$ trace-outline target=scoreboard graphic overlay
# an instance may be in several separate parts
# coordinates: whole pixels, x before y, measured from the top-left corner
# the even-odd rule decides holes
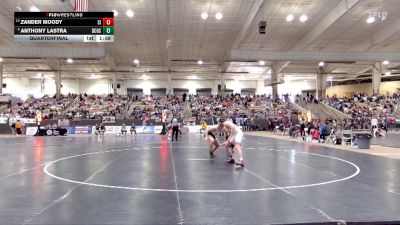
[[[14,40],[20,42],[114,42],[114,12],[14,12]]]

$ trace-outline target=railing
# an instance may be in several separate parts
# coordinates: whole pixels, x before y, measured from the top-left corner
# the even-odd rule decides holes
[[[351,116],[350,116],[331,106],[323,102],[319,101],[318,104],[312,103],[306,104],[302,103],[298,105],[300,106],[311,111],[316,117],[322,120],[331,119],[341,120],[346,119],[351,119]]]
[[[131,98],[126,105],[123,113],[122,114],[123,118],[127,118],[130,113],[131,106],[133,101],[133,98]]]
[[[8,107],[6,106],[8,105],[2,105],[4,106],[0,106],[0,113],[4,112]]]
[[[399,113],[399,109],[400,105],[399,106],[400,102],[400,101],[398,101],[395,107],[394,114],[396,116],[396,118]]]
[[[185,118],[189,118],[192,117],[192,113],[189,102],[185,102],[184,115]]]
[[[311,115],[313,119],[316,118],[318,118],[317,114],[311,109],[310,108],[308,109],[306,107],[301,105],[294,102],[290,102],[290,104],[293,108],[297,110],[303,114],[307,114],[307,112],[308,110],[311,111]],[[308,106],[307,104],[306,106]]]
[[[341,120],[346,119],[351,119],[351,116],[350,116],[339,110],[323,102],[320,102],[321,104],[325,106],[326,109],[332,112],[333,112],[332,116],[336,116],[336,117]],[[336,118],[332,118],[335,119],[336,119]]]
[[[72,106],[78,102],[79,102],[80,98],[78,95],[73,102],[66,107],[65,108],[62,113],[64,115],[70,110]]]

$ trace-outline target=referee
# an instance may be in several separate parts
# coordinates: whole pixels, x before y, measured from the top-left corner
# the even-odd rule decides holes
[[[171,122],[172,124],[172,142],[174,138],[174,136],[176,141],[178,140],[179,124],[178,119],[175,117],[174,117]]]

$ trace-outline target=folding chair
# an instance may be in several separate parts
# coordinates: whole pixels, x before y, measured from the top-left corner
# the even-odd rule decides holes
[[[330,143],[328,142],[334,143],[334,142],[336,139],[337,138],[335,129],[333,128],[332,128],[330,133],[325,140],[325,143]]]
[[[353,141],[354,143],[354,138],[352,134],[352,131],[350,130],[343,130],[342,133],[342,145],[345,145],[350,143],[351,147],[352,146],[354,145]]]

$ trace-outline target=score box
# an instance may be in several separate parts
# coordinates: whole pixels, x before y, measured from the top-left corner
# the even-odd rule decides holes
[[[114,26],[114,18],[103,18],[103,26]]]
[[[104,27],[103,28],[103,33],[101,34],[106,35],[113,35],[114,33],[114,27],[110,26],[106,26]]]

